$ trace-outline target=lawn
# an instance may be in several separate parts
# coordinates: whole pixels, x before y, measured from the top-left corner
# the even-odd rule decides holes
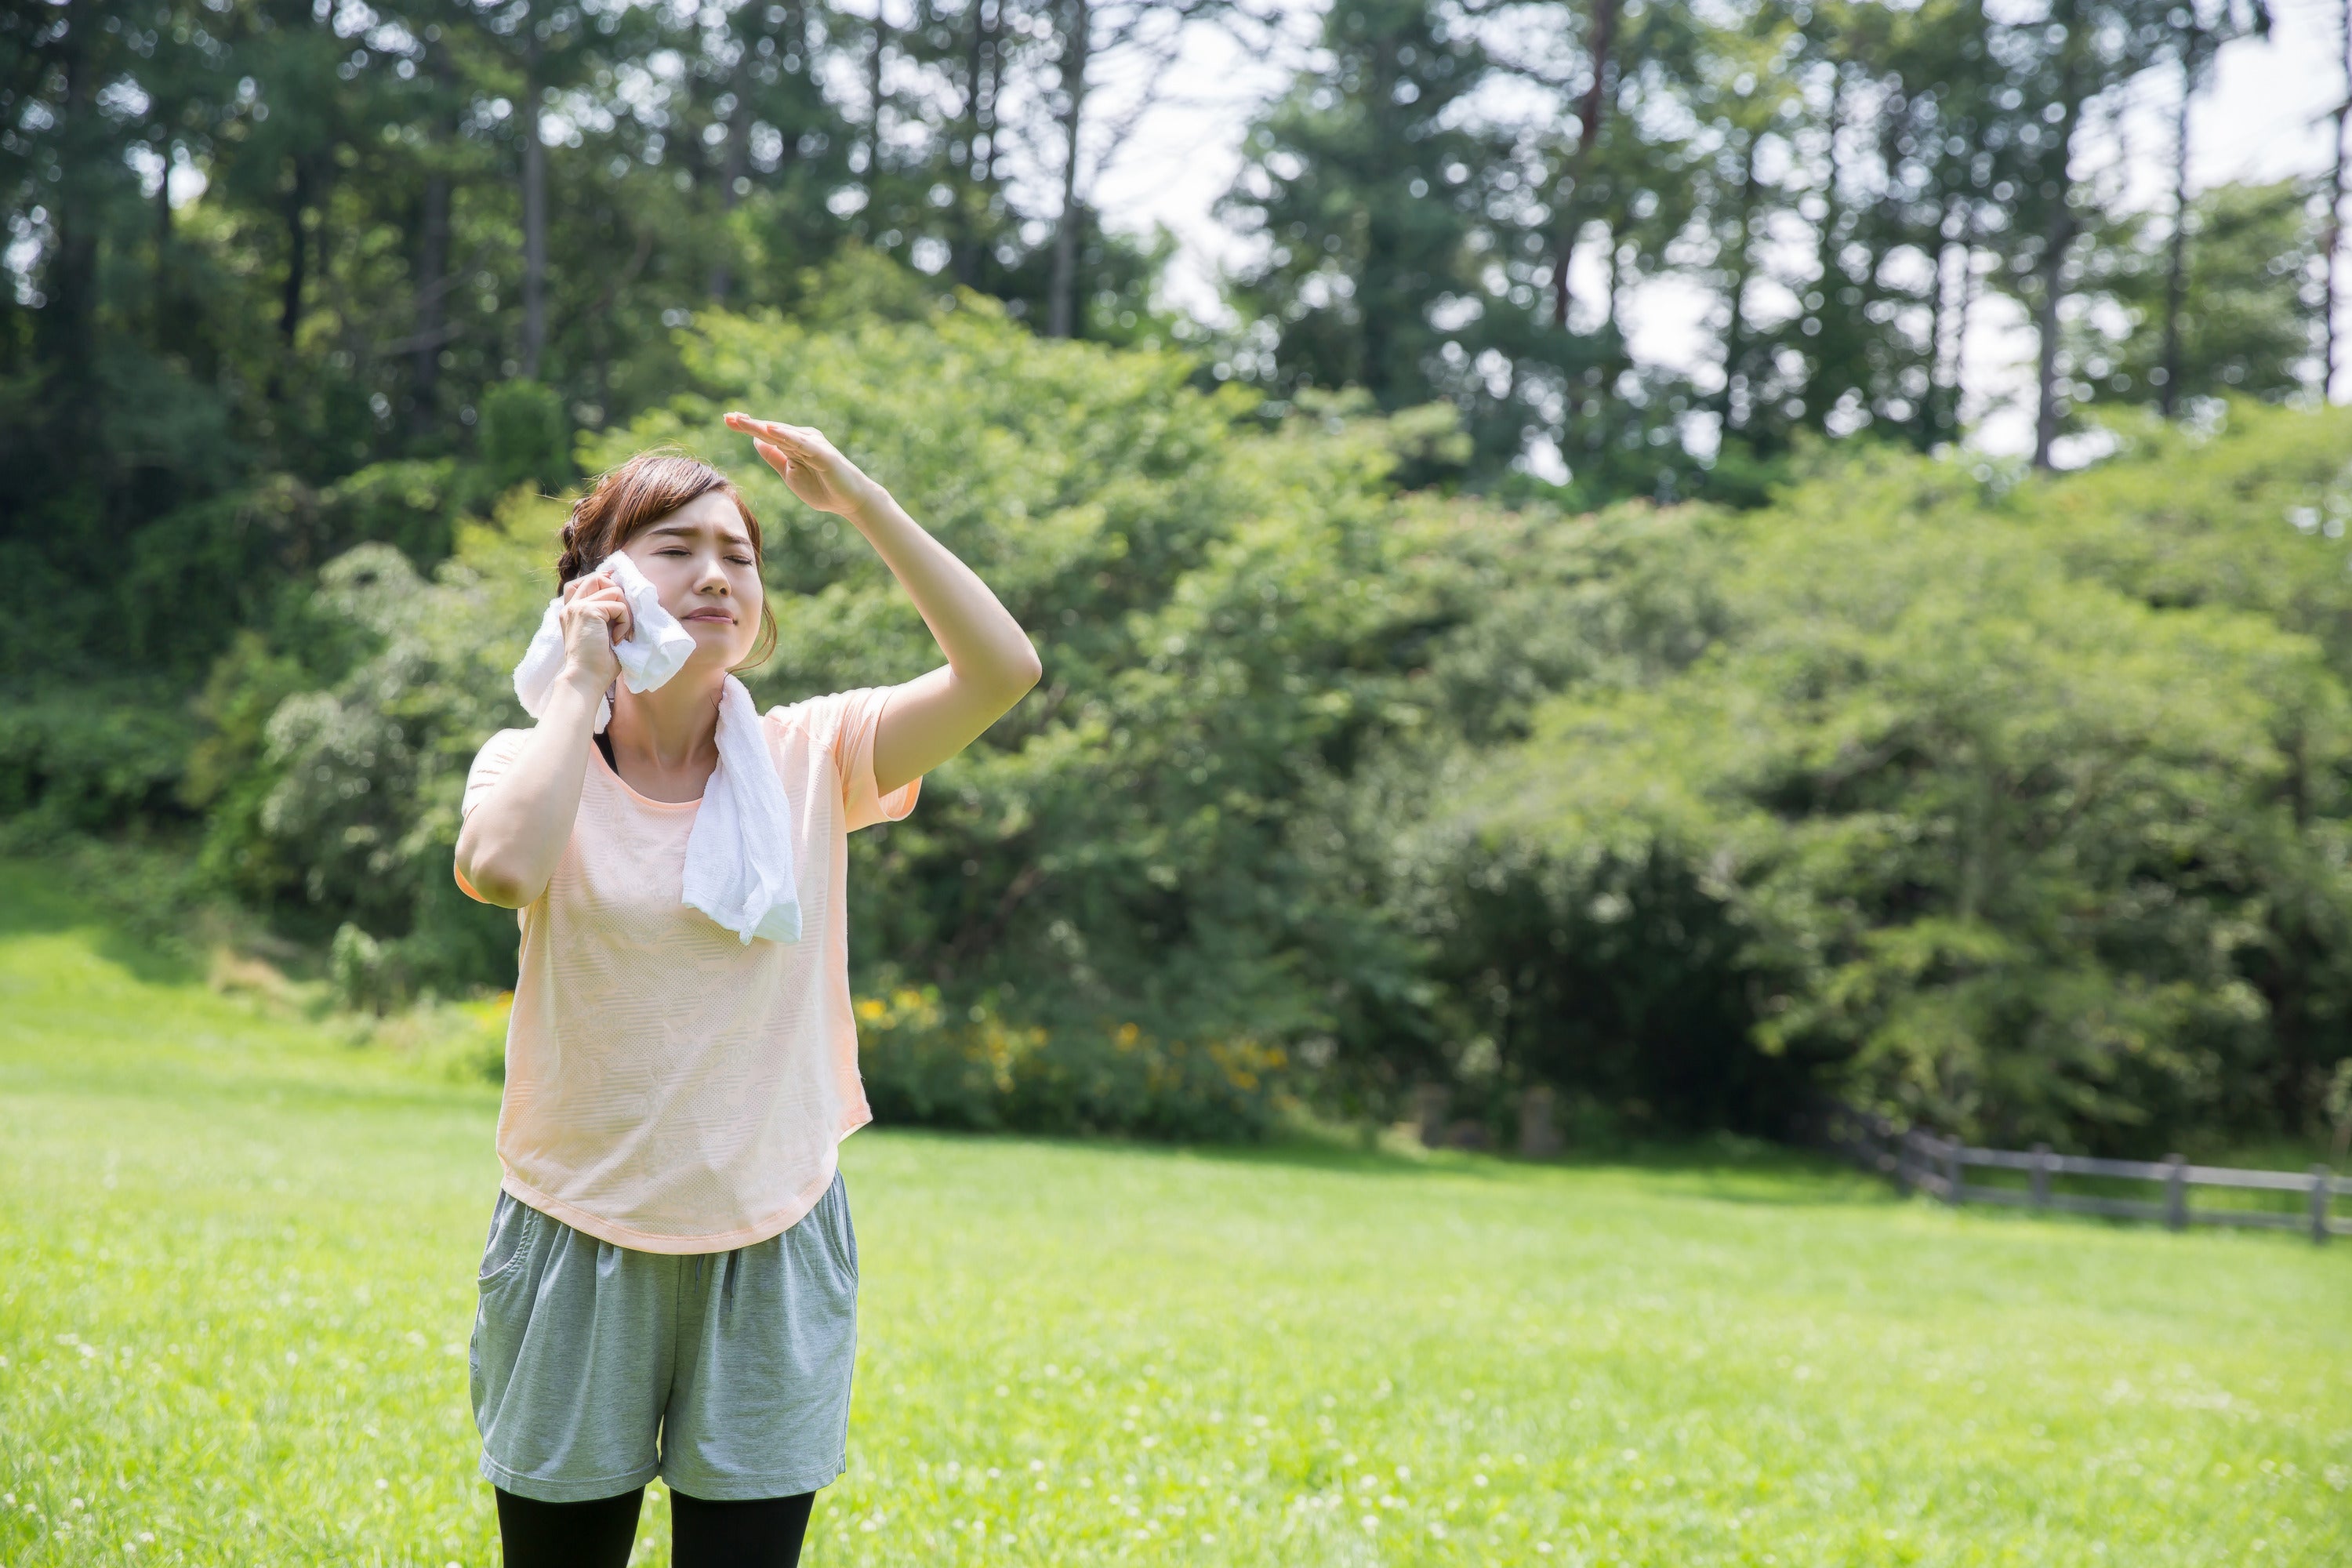
[[[1740,1147],[1621,1166],[981,1140],[868,1130],[844,1149],[866,1268],[849,1474],[821,1498],[806,1562],[877,1563],[2330,1564],[2352,1562],[2352,1250],[2274,1236],[2165,1232],[1935,1208],[1817,1164]],[[132,946],[21,868],[0,868],[0,1563],[495,1563],[495,1523],[466,1400],[473,1270],[494,1196],[493,1092],[437,1081],[299,1016],[213,991]],[[635,1563],[667,1563],[667,1505],[655,1487]]]

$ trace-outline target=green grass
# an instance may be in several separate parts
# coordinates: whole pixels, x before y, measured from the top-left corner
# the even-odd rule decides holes
[[[1698,1563],[2340,1564],[2352,1560],[2352,1249],[2277,1237],[2130,1229],[1906,1205],[1857,1178],[1765,1152],[1604,1168],[971,1140],[867,1131],[845,1147],[866,1268],[850,1473],[819,1500],[812,1563]],[[440,1082],[143,957],[20,868],[0,874],[0,1563],[495,1563],[495,1524],[466,1400],[471,1278],[493,1199],[492,1092]],[[667,1562],[667,1507],[654,1488],[635,1562]]]

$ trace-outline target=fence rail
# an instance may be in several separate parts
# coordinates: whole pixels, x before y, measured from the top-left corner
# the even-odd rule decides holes
[[[1828,1109],[1820,1122],[1824,1144],[1863,1168],[1890,1177],[1906,1191],[1920,1191],[1955,1205],[1977,1203],[2154,1221],[2177,1230],[2193,1224],[2305,1231],[2317,1243],[2332,1235],[2352,1236],[2352,1218],[2337,1218],[2330,1212],[2335,1197],[2352,1195],[2352,1178],[2336,1176],[2326,1164],[2298,1173],[2191,1164],[2178,1154],[2158,1162],[2124,1161],[2061,1154],[2042,1144],[2028,1152],[1972,1146],[1916,1129],[1903,1129],[1874,1114],[1842,1105]],[[2299,1194],[2305,1197],[2302,1212],[2197,1206],[2190,1198],[2198,1187]],[[2152,1183],[2163,1188],[2160,1198],[2148,1200],[2053,1191],[2053,1177],[2078,1176]],[[1968,1181],[1969,1169],[2017,1171],[2028,1178],[2024,1188]]]

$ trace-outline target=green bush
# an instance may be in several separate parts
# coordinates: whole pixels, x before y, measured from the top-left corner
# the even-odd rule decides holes
[[[1265,1132],[1276,1114],[1286,1059],[1281,1048],[1251,1038],[1202,1043],[1154,1040],[1130,1021],[1095,1030],[1013,1025],[984,1003],[950,1010],[935,987],[902,988],[857,1002],[861,1070],[871,1107],[879,1120],[994,1130],[1110,1132],[1201,1141],[1246,1140]]]
[[[2294,622],[2324,633],[2345,595],[2345,551],[2263,489],[2301,494],[2293,457],[2320,461],[2328,422],[2271,415],[2188,453],[2172,438],[2138,461],[1991,498],[1952,466],[1890,458],[1848,463],[1741,522],[1741,536],[1714,569],[1728,628],[1703,659],[1650,682],[1556,698],[1456,822],[1489,857],[1526,844],[1561,868],[1552,908],[1600,913],[1707,949],[1714,989],[1736,978],[1752,1047],[1892,1112],[2013,1145],[2035,1139],[2142,1150],[2199,1126],[2301,1127],[2343,1037],[2313,1026],[2345,1017],[2352,982],[2338,956],[2352,931],[2352,712],[2342,657]],[[1649,862],[1675,873],[1646,897],[1613,886],[1621,868]]]
[[[42,683],[0,709],[0,817],[33,813],[62,828],[88,832],[177,816],[177,795],[197,726],[188,715],[158,702],[154,692],[140,689],[100,688],[61,680]]]

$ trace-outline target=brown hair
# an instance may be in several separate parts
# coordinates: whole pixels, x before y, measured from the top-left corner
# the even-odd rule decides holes
[[[562,533],[562,549],[557,566],[559,587],[593,572],[605,558],[657,521],[707,493],[721,491],[733,502],[750,538],[756,565],[764,568],[763,541],[760,523],[735,486],[717,468],[672,447],[640,453],[597,478],[575,503]],[[779,633],[763,591],[761,630],[741,669],[754,668],[772,654]]]

